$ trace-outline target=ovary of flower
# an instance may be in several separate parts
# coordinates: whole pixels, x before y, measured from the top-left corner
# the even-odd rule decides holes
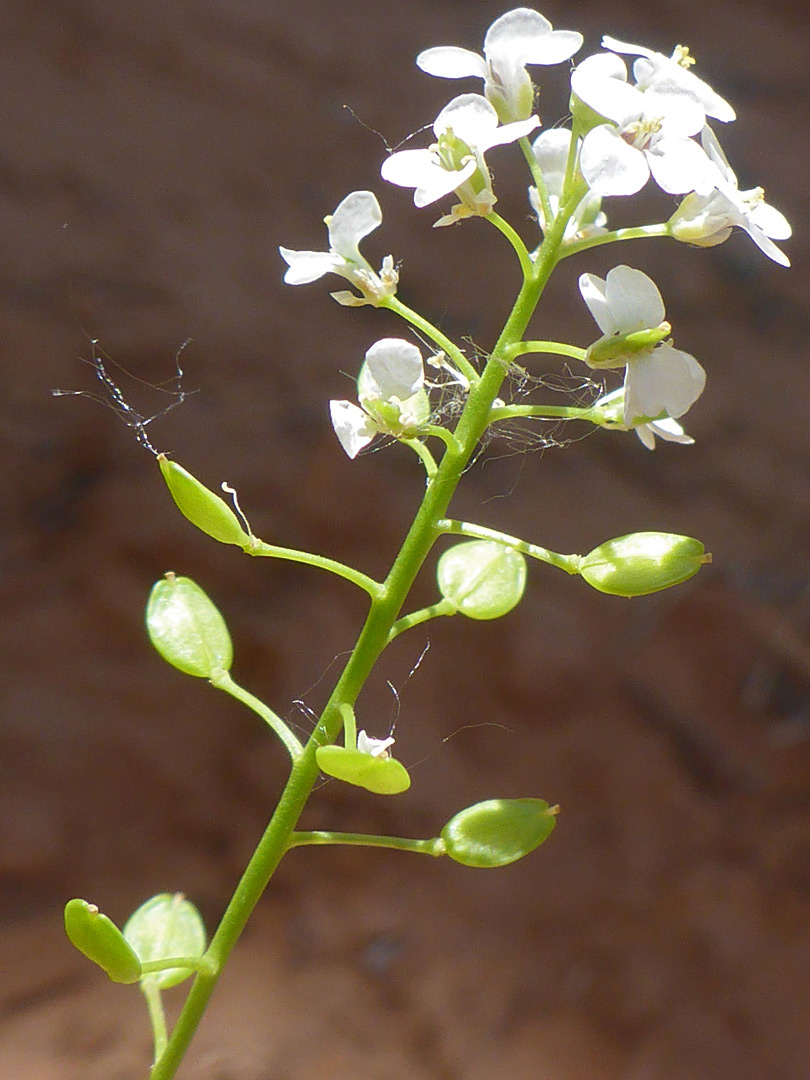
[[[661,188],[672,195],[696,190],[707,194],[712,188],[712,169],[704,151],[691,137],[699,132],[705,123],[705,109],[693,96],[672,85],[652,86],[644,91],[628,83],[625,63],[613,53],[602,53],[585,59],[572,73],[571,84],[574,95],[596,112],[614,123],[595,126],[585,135],[580,152],[580,169],[591,190],[602,196],[632,195],[642,188],[651,174]]]
[[[367,736],[365,730],[360,730],[357,735],[357,748],[360,752],[368,754],[374,757],[385,758],[389,757],[388,750],[395,742],[394,738],[390,736],[384,739],[378,739]]]
[[[490,26],[485,37],[483,56],[457,46],[444,46],[427,49],[417,56],[417,65],[428,74],[453,79],[471,76],[484,79],[484,95],[493,105],[503,123],[526,119],[532,114],[534,89],[526,69],[527,64],[553,65],[569,59],[582,45],[582,35],[572,31],[554,31],[550,22],[535,10],[520,7],[502,15]]]
[[[688,435],[678,421],[668,418],[646,422],[639,421],[631,425],[624,424],[624,388],[621,387],[598,400],[593,407],[594,412],[601,415],[601,419],[594,421],[601,425],[616,430],[626,431],[633,430],[644,446],[651,451],[655,449],[656,437],[666,441],[686,445],[694,445],[694,439]]]
[[[617,338],[617,347],[608,361],[592,365],[600,367],[625,367],[623,422],[628,428],[668,418],[676,419],[686,412],[703,391],[706,377],[702,367],[691,355],[676,349],[667,341],[648,347],[622,350],[622,337],[646,331],[668,330],[668,324],[664,323],[665,309],[659,290],[645,273],[626,266],[619,266],[610,271],[604,280],[590,274],[583,274],[579,281],[580,292],[604,336],[593,348]]]
[[[357,380],[359,406],[347,400],[330,400],[330,413],[334,430],[347,455],[353,459],[379,433],[387,433],[398,437],[415,432],[428,419],[429,403],[424,387],[424,371],[422,355],[418,348],[404,339],[387,338],[379,340],[365,353],[365,360]]]
[[[432,127],[437,140],[429,149],[399,151],[389,156],[382,165],[381,174],[384,179],[398,186],[415,188],[414,202],[417,207],[427,206],[453,191],[457,192],[468,214],[487,214],[495,201],[483,154],[492,147],[516,141],[538,127],[540,122],[536,116],[499,127],[497,112],[482,95],[466,94],[454,98],[440,113]]]
[[[625,43],[606,35],[602,39],[602,47],[612,52],[639,56],[632,67],[637,88],[645,91],[653,87],[662,90],[687,94],[700,104],[706,116],[711,116],[723,122],[729,122],[735,119],[734,108],[689,69],[696,64],[687,47],[677,45],[670,57],[644,47]]]
[[[345,278],[359,289],[365,299],[358,298],[351,294],[334,294],[341,302],[374,304],[395,292],[398,276],[391,256],[386,257],[378,275],[359,251],[359,242],[381,224],[382,214],[377,198],[369,191],[355,191],[345,197],[333,213],[325,218],[330,244],[328,252],[298,251],[280,247],[280,253],[289,266],[283,281],[295,285],[310,283],[331,272]]]
[[[553,128],[542,132],[532,143],[534,155],[541,170],[546,189],[552,221],[558,212],[563,189],[572,134],[567,128]],[[570,240],[595,236],[606,233],[607,218],[601,209],[601,196],[589,190],[575,209],[566,226],[564,238]],[[536,188],[529,187],[529,199],[544,234],[552,223],[546,219],[545,211]]]
[[[676,239],[702,246],[713,246],[727,239],[734,225],[743,228],[766,255],[780,265],[789,266],[791,261],[771,240],[786,239],[792,235],[791,226],[782,214],[764,201],[764,190],[760,187],[740,192],[737,178],[730,166],[714,133],[706,125],[701,134],[701,144],[716,170],[714,191],[704,196],[693,194],[686,197],[670,220],[670,232]]]

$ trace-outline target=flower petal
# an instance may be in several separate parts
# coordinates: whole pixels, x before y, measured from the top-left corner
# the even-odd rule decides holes
[[[460,78],[470,76],[486,78],[487,74],[487,66],[483,57],[469,50],[454,46],[440,46],[425,50],[418,55],[416,59],[417,66],[427,73],[435,76],[449,78]]]
[[[621,333],[631,333],[639,330],[659,327],[665,316],[665,307],[659,290],[651,278],[640,270],[621,264],[608,272],[605,282],[605,296],[616,329]],[[644,414],[655,416],[657,413]]]
[[[330,400],[330,413],[333,428],[346,454],[352,459],[367,445],[371,442],[377,433],[377,428],[369,417],[357,406],[348,400]]]
[[[358,379],[358,389],[360,397],[385,401],[395,398],[402,402],[421,389],[424,383],[423,359],[419,348],[407,340],[395,338],[385,338],[374,343],[365,353],[365,363]]]
[[[349,261],[357,261],[360,257],[358,251],[358,242],[382,223],[382,213],[375,195],[369,191],[355,191],[346,196],[341,202],[327,223],[331,249]]]
[[[650,174],[645,154],[624,142],[617,130],[609,125],[601,125],[588,132],[583,141],[580,157],[580,168],[591,190],[602,196],[634,195],[646,184]]]
[[[286,283],[295,285],[310,283],[331,272],[340,272],[345,266],[344,259],[329,252],[299,251],[279,247],[279,251],[282,257],[289,265],[283,279]]]
[[[519,66],[529,63],[549,65],[563,62],[571,57],[581,47],[583,39],[581,34],[571,31],[553,31],[551,23],[539,13],[527,8],[518,8],[502,15],[492,23],[485,37],[484,50],[487,60]]]
[[[591,314],[604,335],[609,337],[618,331],[605,297],[605,281],[591,274],[585,273],[580,276],[578,285],[582,296]]]
[[[674,419],[683,415],[700,395],[704,389],[706,378],[704,369],[692,356],[663,343],[650,352],[636,356],[627,366],[625,382],[625,423],[632,425],[638,419],[659,417],[662,412]]]
[[[438,138],[449,130],[471,148],[478,147],[489,138],[498,126],[498,116],[496,111],[486,98],[478,94],[464,94],[456,97],[441,110],[433,126],[434,133]]]
[[[682,194],[695,191],[702,195],[708,195],[716,184],[716,173],[706,154],[698,143],[690,139],[663,138],[657,141],[653,147],[646,152],[647,163],[655,181],[662,190],[670,194]]]

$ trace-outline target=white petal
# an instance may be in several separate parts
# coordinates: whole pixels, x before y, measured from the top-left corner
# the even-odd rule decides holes
[[[366,351],[364,368],[366,375],[358,378],[358,390],[361,396],[386,401],[396,397],[401,402],[410,397],[423,387],[424,379],[423,359],[419,348],[407,340],[395,338],[384,338],[375,343]]]
[[[356,261],[358,257],[358,242],[379,226],[382,220],[382,213],[375,195],[369,191],[355,191],[346,196],[336,209],[328,223],[328,227],[331,249],[350,261]]]
[[[618,331],[607,303],[605,295],[605,281],[591,274],[585,273],[580,276],[578,285],[582,296],[589,310],[603,334],[609,337]]]
[[[621,333],[631,333],[638,330],[658,327],[665,318],[665,307],[660,293],[654,282],[643,272],[625,265],[621,265],[608,272],[605,282],[605,296],[616,329]],[[648,415],[654,416],[658,413],[648,413]]]
[[[644,153],[626,144],[614,127],[607,125],[600,125],[589,132],[583,141],[580,157],[580,168],[590,188],[597,194],[603,196],[634,194],[642,188],[649,178],[649,168]]]
[[[792,229],[786,218],[775,208],[764,202],[759,202],[751,211],[749,215],[751,222],[769,237],[780,240],[788,239],[792,234]]]
[[[520,67],[528,62],[546,65],[560,63],[570,58],[582,45],[582,34],[570,31],[553,31],[551,23],[537,12],[527,8],[518,8],[499,17],[490,27],[485,37],[484,48],[485,54],[490,61],[507,62]]]
[[[694,439],[685,433],[684,429],[676,420],[669,418],[665,418],[660,420],[654,421],[644,426],[648,428],[653,436],[656,436],[665,441],[686,445],[690,445],[694,444]]]
[[[416,59],[417,66],[427,73],[435,76],[449,78],[460,78],[470,76],[486,78],[487,74],[487,66],[483,57],[466,49],[453,46],[443,46],[427,49],[420,53]]]
[[[289,267],[284,276],[284,282],[295,285],[310,283],[331,272],[338,272],[345,267],[345,259],[328,252],[298,251],[279,247],[279,251]]]
[[[754,241],[763,253],[777,263],[786,267],[790,266],[790,260],[750,219],[745,219],[739,222],[739,223]]]
[[[625,43],[609,35],[603,35],[601,42],[603,48],[608,49],[616,53],[635,55],[639,55],[647,57],[652,57],[656,55],[653,51],[648,48]]]
[[[676,92],[666,92],[656,84],[643,94],[643,117],[648,120],[658,120],[662,126],[662,137],[689,137],[697,134],[705,125],[705,112],[700,104],[688,95]]]
[[[536,115],[524,120],[520,120],[501,125],[483,142],[478,144],[477,149],[483,152],[495,146],[508,144],[526,136],[536,129],[540,124],[540,119]]]
[[[464,94],[455,98],[442,109],[433,126],[434,133],[438,138],[452,128],[454,135],[471,147],[477,147],[487,140],[498,126],[498,117],[496,111],[486,98],[478,94]]]
[[[660,140],[646,153],[647,163],[655,181],[665,192],[672,194],[683,194],[694,190],[705,196],[712,190],[716,176],[712,164],[698,143],[690,139],[671,139],[665,138]]]
[[[659,416],[662,412],[671,418],[677,418],[684,414],[704,390],[706,376],[703,368],[693,357],[667,345],[659,345],[656,349],[636,357],[627,366],[625,382],[625,422],[631,424],[640,418]]]
[[[344,450],[350,458],[354,459],[361,450],[372,441],[377,433],[376,427],[366,413],[351,402],[346,400],[330,400],[330,413],[333,428]]]
[[[374,757],[379,757],[383,756],[389,747],[393,745],[395,741],[393,737],[389,737],[385,739],[378,739],[367,736],[365,730],[360,730],[357,735],[357,748],[360,752],[368,754]]]
[[[626,70],[622,61],[611,54],[598,54],[586,60],[575,69],[571,77],[571,87],[576,96],[600,115],[612,120],[622,127],[641,116],[644,109],[644,94],[626,82]]]
[[[385,160],[381,169],[381,174],[384,179],[399,186],[415,188],[414,203],[419,207],[428,205],[454,190],[473,174],[478,166],[472,157],[462,170],[455,171],[445,170],[438,162],[434,154],[426,149],[402,151],[395,153]]]
[[[557,195],[561,193],[565,174],[571,139],[571,130],[564,128],[552,128],[541,133],[534,141],[532,145],[534,154],[542,173],[549,194]]]

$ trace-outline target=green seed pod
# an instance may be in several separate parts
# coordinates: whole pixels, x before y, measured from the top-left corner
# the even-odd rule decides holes
[[[172,894],[165,893],[156,895],[139,907],[127,921],[123,933],[126,940],[140,959],[141,964],[175,958],[200,959],[206,951],[206,934],[200,914],[194,905],[180,893]],[[160,989],[167,989],[180,983],[194,973],[190,968],[169,968],[162,971],[151,973],[144,977],[153,980]]]
[[[161,454],[157,457],[161,472],[171,495],[183,516],[204,533],[223,543],[236,545],[243,549],[251,544],[251,538],[228,503],[214,492],[206,487],[183,467]]]
[[[518,604],[525,590],[526,582],[526,560],[520,552],[493,541],[477,540],[461,543],[447,550],[440,558],[437,567],[437,579],[440,592],[459,612],[471,618],[482,620],[497,618],[506,614]]]
[[[138,982],[141,976],[141,964],[138,956],[117,926],[94,905],[80,899],[73,899],[66,904],[64,913],[65,929],[70,942],[87,957],[102,968],[112,981],[127,984]]]
[[[233,656],[231,639],[226,625],[219,611],[201,588],[189,578],[179,577],[169,571],[152,589],[146,609],[146,626],[152,644],[166,661],[187,674],[210,679],[230,669]]]
[[[331,745],[317,748],[316,759],[319,767],[324,774],[365,789],[374,793],[391,795],[405,792],[410,786],[411,782],[408,772],[400,762],[388,756],[377,756],[355,749],[350,749],[339,746]]]
[[[649,328],[624,334],[607,335],[600,338],[586,350],[585,363],[593,369],[607,369],[625,366],[629,360],[640,353],[651,351],[655,346],[671,334],[671,325],[665,322],[656,328]]]
[[[467,867],[492,868],[507,865],[530,853],[546,840],[555,827],[558,807],[549,807],[548,803],[539,799],[526,798],[510,800],[492,799],[472,806],[456,814],[443,828],[441,835],[448,856]]]
[[[627,597],[643,596],[682,583],[695,575],[703,564],[711,562],[711,558],[700,541],[682,535],[653,532],[642,532],[624,536],[605,542],[583,557],[579,567],[580,574],[593,588],[605,593]]]

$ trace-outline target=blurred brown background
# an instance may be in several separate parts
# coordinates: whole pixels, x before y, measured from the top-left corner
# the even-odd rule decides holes
[[[2,443],[0,806],[0,1075],[18,1080],[132,1080],[146,1076],[150,1037],[137,992],[110,984],[62,940],[61,904],[75,894],[95,901],[117,920],[158,890],[186,890],[213,926],[283,784],[284,758],[252,714],[163,664],[145,642],[141,613],[151,583],[168,568],[197,578],[224,609],[237,646],[236,677],[308,731],[298,698],[316,710],[365,607],[348,585],[290,565],[252,561],[197,534],[175,513],[152,460],[111,412],[85,399],[50,397],[52,387],[94,389],[90,338],[135,376],[155,385],[170,377],[179,346],[191,397],[149,428],[152,439],[212,486],[230,480],[259,535],[384,572],[420,495],[419,467],[402,448],[345,459],[328,424],[327,398],[347,396],[363,352],[375,338],[403,331],[385,312],[340,309],[326,295],[338,279],[286,289],[276,245],[321,249],[324,217],[350,189],[375,188],[385,223],[365,244],[373,262],[390,251],[403,262],[401,296],[457,336],[490,346],[516,284],[506,245],[476,221],[442,232],[376,174],[386,148],[433,118],[452,94],[478,86],[430,79],[411,63],[420,48],[451,42],[479,49],[485,28],[508,5],[486,2],[182,0],[6,0],[0,13],[3,120],[0,142],[0,436]],[[512,868],[487,873],[389,852],[301,850],[285,861],[233,961],[182,1075],[200,1080],[491,1080],[807,1080],[810,1042],[810,651],[807,309],[808,24],[803,4],[579,2],[573,12],[556,0],[541,8],[557,27],[583,30],[588,55],[604,32],[666,51],[688,43],[704,76],[737,106],[738,124],[720,133],[744,188],[760,182],[796,227],[790,271],[769,263],[742,233],[712,252],[644,242],[583,256],[563,266],[534,325],[538,333],[588,344],[595,330],[573,287],[577,275],[627,261],[657,278],[680,345],[709,369],[708,389],[687,420],[697,445],[645,451],[633,436],[596,434],[562,449],[525,452],[515,440],[494,443],[459,495],[454,512],[566,551],[586,551],[608,536],[651,527],[701,536],[716,562],[682,589],[631,603],[594,594],[582,583],[536,565],[520,611],[493,625],[450,620],[404,636],[386,657],[360,708],[360,724],[382,736],[397,712],[387,679],[399,690],[398,749],[415,781],[407,797],[379,800],[333,781],[317,791],[307,825],[431,836],[457,808],[490,796],[538,795],[563,804],[558,830],[545,848]],[[504,149],[491,154],[503,213],[530,237],[523,174]],[[537,70],[544,121],[554,123],[564,110],[566,69]],[[161,394],[121,376],[127,394],[147,414],[166,406]],[[650,221],[668,215],[672,200],[651,200]],[[429,638],[431,648],[413,679],[407,677]]]

